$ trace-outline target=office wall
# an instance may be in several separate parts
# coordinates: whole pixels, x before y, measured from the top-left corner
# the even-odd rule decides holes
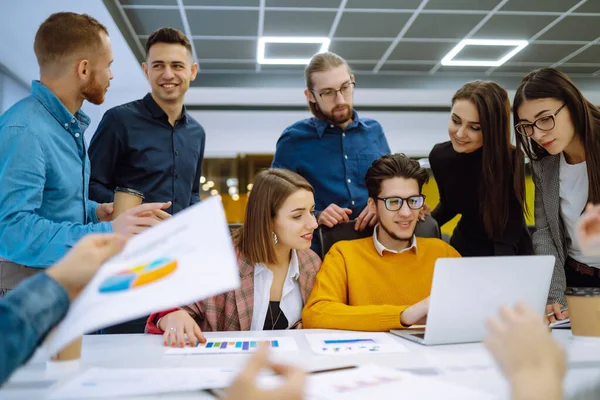
[[[233,157],[239,153],[257,154],[274,152],[276,143],[282,131],[289,125],[299,120],[310,116],[309,112],[299,111],[192,111],[191,115],[203,125],[207,133],[206,157]],[[392,151],[397,152],[403,152],[411,156],[426,156],[436,143],[448,140],[447,129],[448,113],[444,112],[371,112],[361,113],[359,108],[359,115],[376,119],[382,124]]]
[[[0,70],[0,113],[2,113],[12,106],[15,103],[29,94],[29,89],[22,83],[17,81],[5,73]]]

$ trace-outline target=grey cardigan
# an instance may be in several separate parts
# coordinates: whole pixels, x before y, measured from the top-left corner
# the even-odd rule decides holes
[[[567,250],[567,242],[564,225],[560,213],[560,196],[559,187],[560,155],[551,155],[536,161],[532,161],[533,175],[535,186],[535,200],[534,213],[536,230],[532,237],[535,255],[554,255],[555,263],[548,299],[548,304],[557,302],[566,305],[566,300],[564,293],[566,288],[565,265]]]

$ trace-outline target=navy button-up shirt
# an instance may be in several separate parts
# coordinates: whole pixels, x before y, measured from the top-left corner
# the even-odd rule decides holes
[[[91,164],[90,199],[100,202],[113,202],[115,187],[124,187],[141,191],[145,197],[144,202],[163,202],[172,201],[173,205],[167,212],[174,214],[191,205],[199,202],[199,191],[201,172],[205,146],[205,132],[201,125],[187,113],[184,106],[182,114],[173,127],[169,122],[167,115],[152,98],[150,93],[142,99],[112,108],[105,113],[91,142],[89,150]]]
[[[364,179],[366,172],[373,162],[386,154],[390,154],[390,149],[382,128],[378,122],[369,118],[360,118],[354,110],[352,123],[344,130],[326,121],[313,118],[302,120],[285,129],[278,141],[272,167],[283,168],[296,172],[309,181],[315,190],[315,211],[320,212],[332,203],[344,208],[350,208],[353,212],[350,218],[356,218],[367,205],[368,194]]]

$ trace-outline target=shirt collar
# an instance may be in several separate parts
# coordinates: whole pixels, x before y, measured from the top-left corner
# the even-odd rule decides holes
[[[299,277],[299,267],[297,253],[295,249],[292,249],[291,253],[290,262],[287,275],[285,280],[292,279],[297,280]],[[254,275],[255,277],[269,268],[263,263],[256,263],[254,271]]]
[[[318,137],[321,138],[328,127],[333,127],[333,125],[330,121],[319,119],[315,117],[313,119]],[[358,126],[366,127],[366,125],[355,110],[353,110],[352,117],[353,122],[347,126],[347,130],[354,128]]]
[[[150,111],[154,118],[158,119],[159,118],[168,118],[166,113],[156,102],[152,97],[151,93],[147,93],[147,94],[143,99],[145,105]],[[185,105],[183,105],[182,113],[178,121],[182,119],[182,122],[187,123],[188,122],[187,113]]]
[[[81,128],[82,132],[88,127],[91,121],[89,117],[81,110],[79,110],[73,115],[64,105],[52,91],[42,83],[40,81],[34,80],[31,87],[31,93],[48,111],[60,124],[65,129],[69,131],[72,125],[77,125]]]
[[[378,233],[379,223],[375,227],[373,235],[373,241],[376,249],[379,255],[383,256],[384,251],[392,253],[398,254],[409,251],[414,248],[415,254],[417,250],[417,243],[415,235],[412,236],[411,242],[410,246],[404,249],[399,251],[386,248],[378,239],[377,231]]]

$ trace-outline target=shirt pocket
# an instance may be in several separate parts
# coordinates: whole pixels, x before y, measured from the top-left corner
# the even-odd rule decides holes
[[[382,155],[375,153],[359,153],[357,156],[359,172],[359,175],[364,176],[369,168],[370,168],[374,161],[378,160]]]

